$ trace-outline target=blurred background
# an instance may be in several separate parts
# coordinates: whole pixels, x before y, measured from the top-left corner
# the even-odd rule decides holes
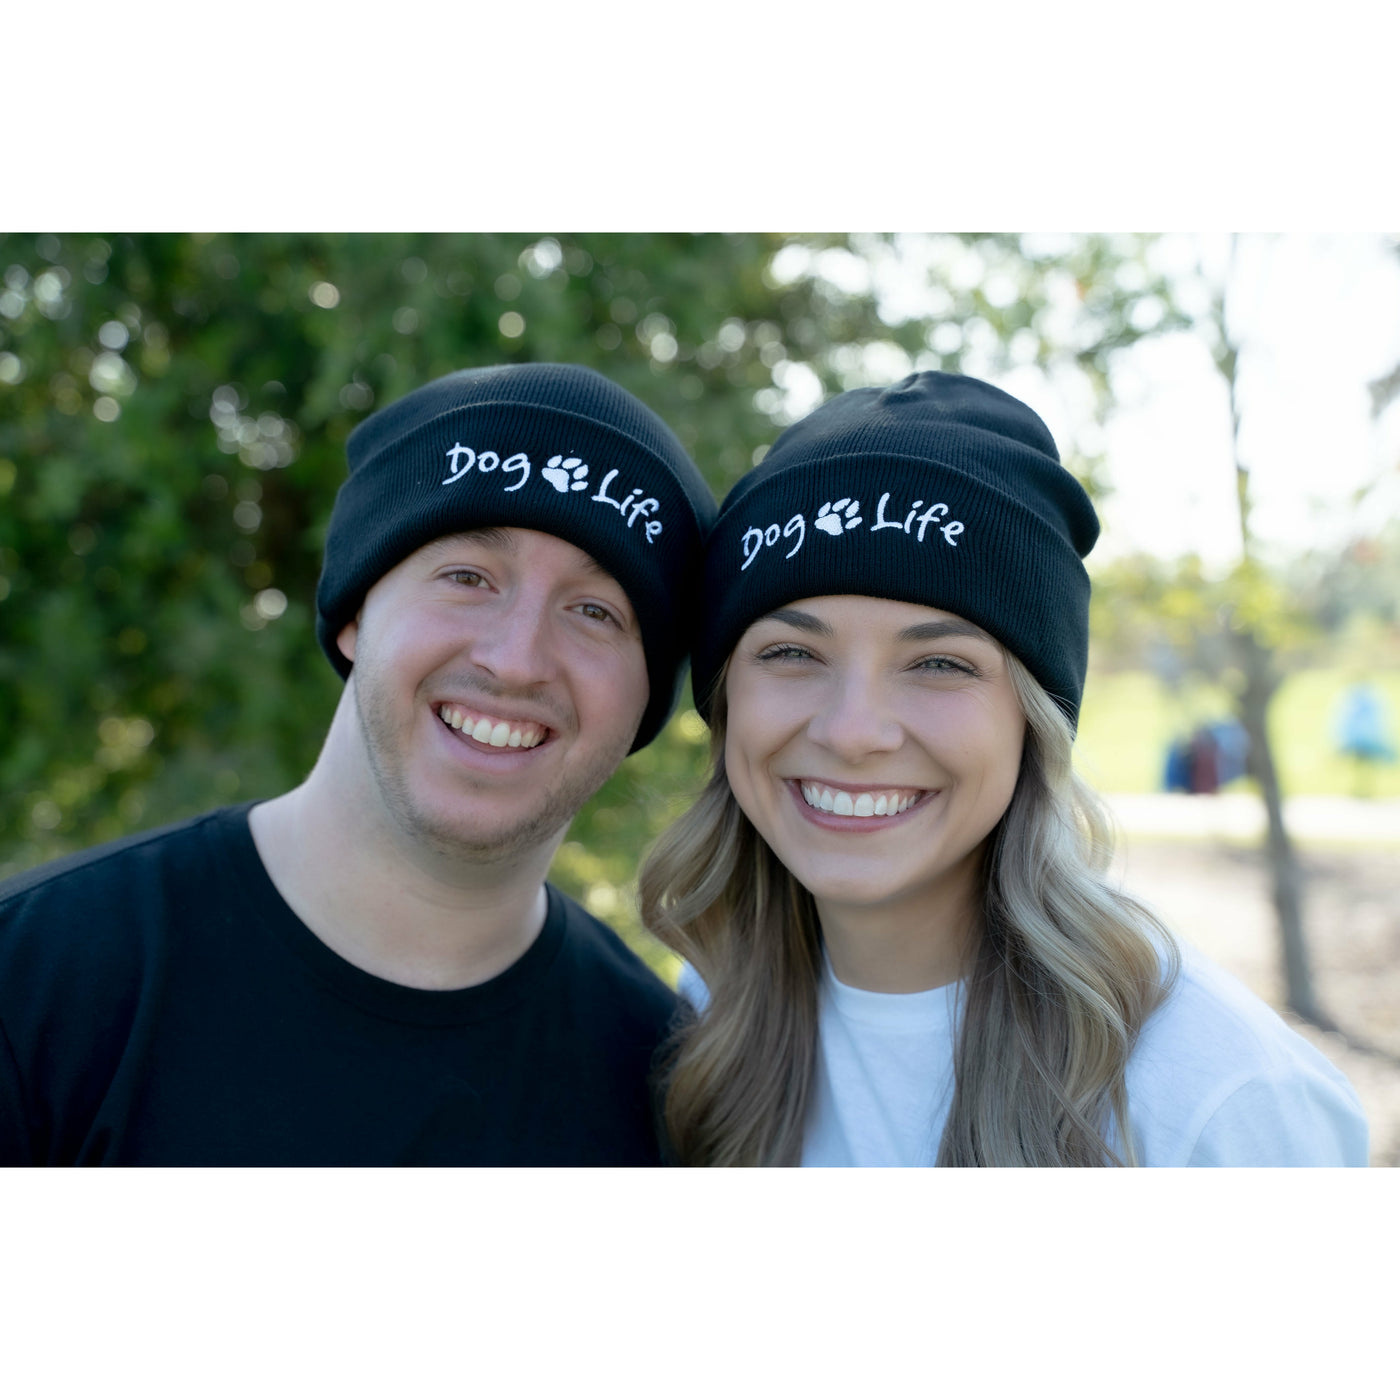
[[[320,551],[351,428],[375,407],[448,370],[517,359],[589,363],[640,396],[674,428],[721,498],[785,427],[833,393],[933,367],[985,376],[1034,406],[1100,507],[1105,533],[1095,554],[1091,665],[1077,750],[1084,775],[1106,795],[1124,834],[1117,876],[1279,1009],[1352,1077],[1372,1118],[1374,1161],[1400,1163],[1400,243],[1392,236],[586,234],[0,235],[0,877],[82,846],[293,786],[311,766],[341,685],[312,635]],[[636,924],[633,879],[641,851],[702,781],[705,726],[684,705],[659,741],[629,761],[576,820],[553,877],[624,934],[664,975],[674,970]]]

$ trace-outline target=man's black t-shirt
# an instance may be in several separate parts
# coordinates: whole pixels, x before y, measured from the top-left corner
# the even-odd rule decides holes
[[[0,1163],[195,1165],[656,1165],[659,1161],[650,1072],[675,1008],[674,996],[607,928],[551,887],[543,932],[517,962],[486,984],[455,991],[421,991],[374,978],[336,955],[296,918],[272,885],[253,843],[245,804],[67,858],[0,884]]]

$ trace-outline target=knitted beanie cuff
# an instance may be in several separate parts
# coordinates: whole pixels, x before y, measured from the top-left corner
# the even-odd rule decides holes
[[[1087,663],[1088,576],[1077,553],[1064,534],[1022,499],[947,463],[923,459],[851,454],[818,462],[799,462],[754,483],[728,501],[709,543],[704,593],[713,602],[692,660],[697,701],[708,716],[714,679],[748,625],[777,608],[802,598],[850,594],[935,606],[979,625],[1019,658],[1074,722]]]
[[[350,474],[339,492],[328,533],[317,599],[317,635],[327,656],[343,677],[352,669],[336,643],[373,584],[419,548],[443,536],[498,526],[532,529],[564,539],[589,555],[623,587],[636,615],[647,660],[650,695],[634,748],[648,743],[668,717],[678,691],[695,611],[695,590],[704,538],[714,513],[713,497],[679,444],[655,415],[617,386],[582,367],[534,365],[471,371],[435,381],[367,419],[349,439]]]

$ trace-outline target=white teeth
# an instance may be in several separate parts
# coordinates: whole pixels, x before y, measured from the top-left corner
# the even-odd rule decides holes
[[[902,796],[897,793],[881,793],[877,797],[865,792],[855,796],[842,790],[806,783],[801,785],[801,792],[807,805],[836,815],[862,817],[896,815],[905,811],[917,801],[919,793]]]
[[[494,747],[533,748],[540,744],[545,736],[543,731],[532,725],[513,727],[509,722],[482,717],[474,721],[456,707],[445,705],[440,707],[438,712],[444,723],[468,735],[477,742]]]

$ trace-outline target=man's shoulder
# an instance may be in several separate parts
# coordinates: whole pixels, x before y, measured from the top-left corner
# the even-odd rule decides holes
[[[148,865],[173,859],[183,864],[181,857],[214,832],[232,832],[250,804],[238,807],[221,808],[144,832],[140,832],[71,853],[0,880],[0,912],[31,899],[125,885],[131,876],[133,866]]]
[[[0,882],[0,927],[12,931],[25,925],[43,925],[47,937],[62,938],[61,929],[68,926],[77,937],[92,928],[123,924],[123,915],[156,891],[180,884],[203,889],[209,877],[209,862],[238,839],[239,822],[246,831],[246,806],[219,809],[65,855]]]
[[[669,1022],[677,1006],[677,996],[626,943],[615,930],[582,907],[578,902],[555,887],[550,885],[550,896],[557,901],[564,923],[562,946],[574,975],[595,983],[613,997],[632,1006],[646,1018]]]

